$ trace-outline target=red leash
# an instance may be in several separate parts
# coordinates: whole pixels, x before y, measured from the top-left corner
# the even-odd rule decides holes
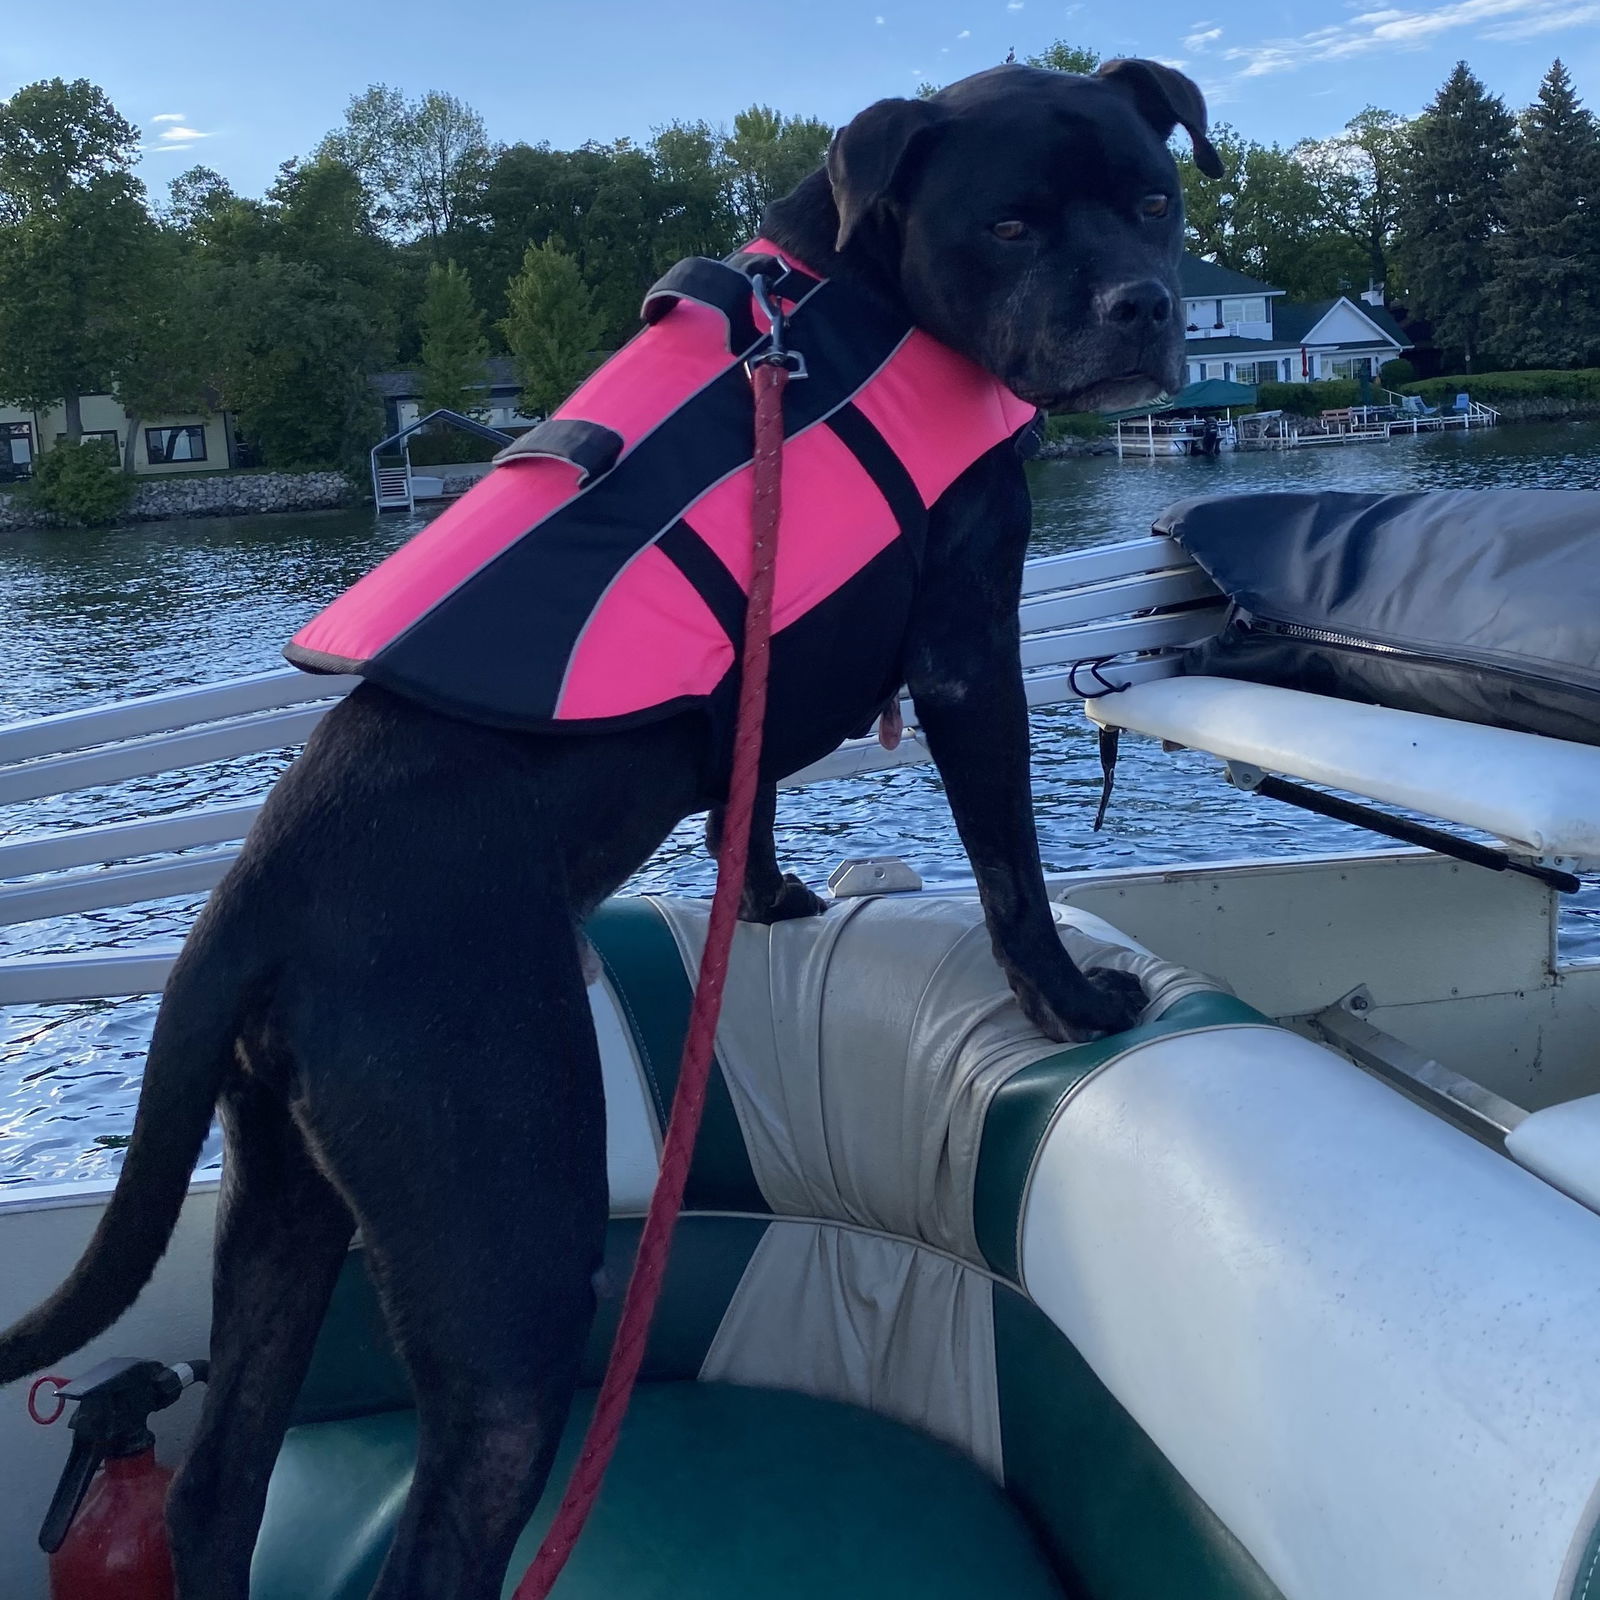
[[[783,430],[782,396],[790,374],[782,356],[779,319],[774,317],[774,354],[750,367],[755,397],[752,528],[754,561],[744,629],[740,690],[725,820],[709,924],[657,1181],[643,1229],[609,1361],[580,1455],[552,1524],[534,1560],[515,1592],[513,1600],[546,1600],[571,1554],[600,1491],[644,1356],[649,1328],[662,1286],[674,1226],[680,1210],[706,1096],[733,935],[745,879],[762,741],[770,655],[771,615],[781,497]]]

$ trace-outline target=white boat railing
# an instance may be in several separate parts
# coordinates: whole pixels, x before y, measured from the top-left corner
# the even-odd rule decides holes
[[[137,803],[148,809],[165,776],[243,757],[292,752],[358,678],[313,676],[287,668],[0,727],[0,939],[6,927],[208,892],[231,866],[274,775],[264,768],[254,796],[151,816],[56,827],[8,839],[5,808],[138,782]],[[1222,597],[1182,550],[1166,538],[1148,537],[1028,562],[1019,619],[1028,704],[1045,707],[1173,673],[1178,650],[1217,631]],[[175,945],[0,958],[0,1006],[153,992],[162,986]],[[892,753],[872,738],[852,741],[786,781],[795,787],[929,759],[909,701],[903,709],[908,734]]]

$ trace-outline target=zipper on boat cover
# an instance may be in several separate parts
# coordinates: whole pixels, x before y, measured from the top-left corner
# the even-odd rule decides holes
[[[1490,656],[1465,651],[1452,655],[1396,646],[1345,632],[1267,618],[1239,609],[1237,619],[1245,631],[1295,639],[1362,653],[1368,653],[1417,662],[1424,665],[1460,668],[1464,666],[1564,688],[1583,688],[1595,693],[1600,684],[1531,671],[1521,666],[1508,666]]]

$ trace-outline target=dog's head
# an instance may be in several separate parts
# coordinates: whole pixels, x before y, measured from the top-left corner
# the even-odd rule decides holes
[[[1109,62],[1092,78],[1010,64],[961,80],[927,100],[884,100],[870,107],[836,134],[826,168],[838,217],[837,249],[842,258],[893,279],[919,326],[993,373],[1022,398],[1049,408],[1107,409],[1131,405],[1179,386],[1183,370],[1184,323],[1178,275],[1184,229],[1178,173],[1165,141],[1178,125],[1189,133],[1201,171],[1220,176],[1222,163],[1206,137],[1206,111],[1200,91],[1186,76],[1152,61]]]

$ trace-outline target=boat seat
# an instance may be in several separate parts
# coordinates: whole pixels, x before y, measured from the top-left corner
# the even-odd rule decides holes
[[[812,1600],[824,1594],[842,1600],[965,1600],[988,1592],[1016,1600],[1061,1600],[1063,1592],[1020,1513],[997,1484],[957,1451],[866,1410],[797,1393],[678,1381],[642,1385],[635,1393],[597,1509],[554,1593],[555,1600],[745,1600]],[[365,1600],[378,1572],[409,1483],[415,1448],[415,1414],[406,1410],[299,1427],[287,1439],[273,1480],[266,1534],[256,1553],[250,1600]],[[594,1400],[592,1389],[582,1394],[565,1433],[552,1481],[561,1485],[570,1471]],[[552,1491],[523,1535],[509,1570],[520,1577],[554,1513]]]
[[[1087,701],[1088,716],[1099,725],[1139,733],[1251,766],[1497,835],[1517,852],[1584,863],[1600,862],[1600,747],[1232,679],[1180,676],[1144,683]]]
[[[1531,1113],[1510,1130],[1505,1139],[1506,1150],[1517,1162],[1592,1210],[1600,1211],[1600,1093],[1560,1102]]]
[[[1096,950],[1146,973],[1153,1013],[1122,1036],[1061,1048],[1031,1029],[1006,990],[975,899],[904,894],[835,905],[825,916],[738,930],[707,1118],[645,1358],[636,1463],[611,1484],[613,1529],[581,1567],[557,1600],[687,1594],[1071,1594],[1075,1600],[1421,1600],[1593,1600],[1600,1581],[1600,1376],[1592,1351],[1600,1307],[1600,1217],[1332,1053],[1062,906],[1062,938],[1087,963]],[[389,1536],[410,1469],[411,1402],[357,1255],[343,1278],[274,1479],[258,1548],[253,1600],[357,1600]],[[628,1267],[707,916],[703,901],[647,900],[611,904],[588,925],[604,974],[591,992],[608,1046],[608,1129],[614,1161],[606,1275],[620,1285]],[[603,1296],[580,1381],[595,1383],[617,1319],[618,1295]]]

